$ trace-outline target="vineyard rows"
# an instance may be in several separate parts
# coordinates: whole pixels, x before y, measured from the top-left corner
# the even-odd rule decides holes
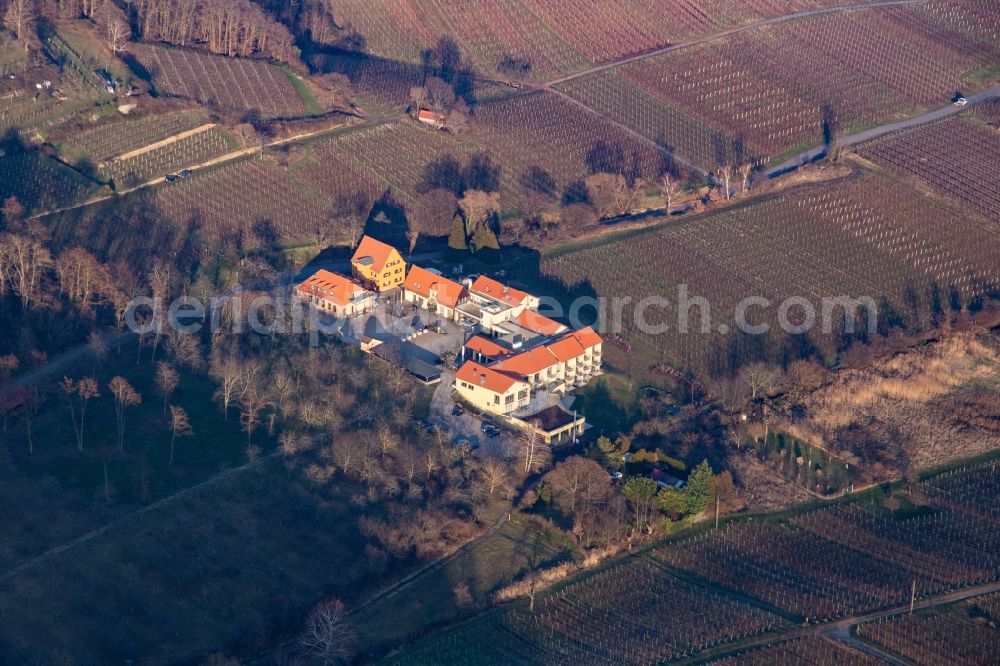
[[[969,208],[996,222],[1000,222],[1000,191],[996,185],[1000,180],[1000,162],[996,159],[1000,151],[1000,132],[979,122],[962,119],[953,119],[882,138],[858,147],[860,156],[896,171],[918,178],[935,191],[959,201]]]
[[[434,45],[443,33],[452,36],[472,58],[480,74],[495,75],[498,63],[507,56],[530,61],[532,78],[542,79],[577,70],[591,63],[605,62],[659,48],[686,38],[702,35],[758,19],[843,3],[830,0],[752,0],[736,3],[725,0],[628,0],[612,4],[596,0],[568,0],[556,3],[545,0],[420,0],[374,5],[364,0],[344,0],[338,4],[338,17],[363,37],[368,52],[390,60],[419,63],[421,51]]]
[[[775,666],[807,664],[815,666],[880,666],[885,662],[849,648],[834,640],[816,636],[803,638],[755,649],[719,660],[708,662],[714,666]]]
[[[813,190],[684,223],[665,226],[614,242],[542,257],[542,274],[564,285],[567,296],[588,293],[631,298],[633,303],[654,294],[676,302],[680,285],[688,285],[689,296],[701,296],[709,301],[711,321],[733,327],[735,304],[749,296],[764,296],[775,304],[790,296],[805,297],[820,311],[819,299],[846,295],[856,298],[868,296],[915,320],[914,297],[927,309],[934,286],[946,297],[951,288],[970,299],[1000,287],[1000,268],[994,260],[1000,250],[1000,237],[967,219],[933,207],[923,198],[878,177],[867,177],[817,191]],[[713,330],[702,336],[699,308],[692,309],[689,335],[677,332],[677,312],[666,313],[670,330],[660,334],[644,333],[631,317],[623,319],[624,339],[633,344],[641,344],[662,358],[698,369],[727,370],[712,365],[719,354],[727,355],[734,344],[747,353],[763,342],[780,343],[780,338],[726,336]],[[647,323],[660,323],[662,317],[647,314]],[[774,323],[773,309],[768,319],[762,321]]]
[[[918,597],[943,593],[967,586],[996,580],[1000,575],[1000,525],[985,523],[962,512],[934,508],[909,516],[898,517],[881,508],[856,505],[815,510],[785,523],[741,522],[721,532],[712,532],[660,548],[655,554],[672,566],[688,569],[714,582],[745,593],[803,617],[828,620],[868,610],[908,603],[914,582]]]
[[[69,205],[82,199],[93,190],[94,184],[68,167],[36,152],[21,152],[0,157],[0,202],[15,195],[27,211],[39,211]]]
[[[433,652],[408,655],[397,663],[474,664],[498,663],[549,664],[641,665],[683,658],[729,642],[756,636],[790,626],[782,618],[746,603],[671,576],[647,559],[641,557],[608,569],[543,597],[531,613],[523,608],[513,608],[496,616],[498,625],[489,629],[490,641],[482,641],[481,628],[471,624],[466,631],[458,631],[433,645]]]
[[[801,618],[826,620],[908,603],[915,580],[918,598],[1000,578],[1000,525],[935,505],[897,515],[879,504],[860,499],[857,503],[827,506],[780,522],[757,518],[745,518],[718,529],[663,544],[649,553],[626,558],[560,586],[539,593],[531,612],[526,600],[496,610],[416,643],[389,660],[395,664],[647,664],[689,659],[704,664],[703,654],[752,637],[794,628]],[[749,649],[710,663],[724,666],[790,664],[871,666],[880,662],[832,640],[816,636]],[[941,641],[954,658],[947,663],[992,663],[974,658],[992,645],[995,657],[997,627],[975,625],[956,616],[954,641]],[[892,621],[863,626],[862,636],[874,635],[892,650],[894,634],[910,640],[921,631],[927,635],[915,643],[928,646],[934,639],[933,628],[895,627]],[[925,488],[985,483],[990,466],[955,472],[920,485]],[[966,603],[965,607],[995,619],[1000,611],[1000,594]],[[792,615],[787,620],[779,615],[777,608]],[[970,637],[960,650],[960,635]]]
[[[70,148],[89,157],[95,163],[101,163],[123,154],[151,144],[208,122],[208,114],[199,112],[182,112],[145,116],[127,116],[83,131],[63,140]]]
[[[923,666],[950,666],[957,664],[988,666],[996,663],[1000,641],[1000,593],[974,599],[942,609],[935,609],[884,619],[861,625],[857,631],[861,637]]]
[[[232,239],[238,233],[261,221],[271,221],[282,240],[303,239],[318,224],[326,220],[329,212],[329,203],[296,183],[285,170],[268,158],[259,158],[227,165],[189,177],[141,196],[152,198],[153,203],[175,223],[182,226],[195,218],[200,221],[204,241],[217,244],[220,239]]]
[[[102,170],[119,185],[132,186],[183,168],[199,164],[231,151],[236,147],[236,140],[223,130],[217,127],[189,136],[146,153],[123,160],[113,160]]]
[[[991,18],[975,14],[975,9],[952,4],[948,12],[931,16],[924,5],[881,11],[864,11],[814,17],[767,26],[697,46],[642,60],[617,69],[564,83],[563,91],[609,114],[648,137],[677,146],[680,154],[703,165],[774,158],[804,144],[820,144],[825,121],[845,130],[863,124],[886,121],[919,109],[943,105],[957,90],[967,88],[966,74],[1000,58],[1000,46],[981,42],[976,35],[990,25]],[[724,142],[704,138],[720,132],[730,138]],[[953,33],[965,34],[967,39],[942,39]],[[682,121],[688,118],[701,118],[705,128],[692,121]]]
[[[279,66],[260,60],[231,58],[185,49],[148,44],[133,44],[128,48],[152,75],[156,87],[166,94],[192,99],[220,109],[234,111],[258,111],[263,117],[292,117],[304,115],[307,111],[304,102],[284,70]]]

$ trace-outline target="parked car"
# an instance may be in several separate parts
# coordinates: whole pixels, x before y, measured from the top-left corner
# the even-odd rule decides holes
[[[184,169],[180,171],[177,174],[179,178],[186,178],[192,175],[192,171],[189,169]]]
[[[954,106],[959,107],[963,107],[968,104],[968,100],[964,97],[959,97],[958,99],[953,102]]]
[[[452,411],[452,415],[455,416],[459,416],[464,414],[464,410],[460,405],[456,404],[453,408]]]
[[[175,182],[178,178],[176,174],[167,174],[165,177],[166,182],[171,183]]]
[[[498,429],[496,425],[492,423],[488,422],[483,422],[481,425],[481,431],[486,432],[492,429]]]
[[[613,472],[609,474],[611,480],[614,481],[620,480],[624,477],[622,472]]]
[[[494,426],[485,432],[486,436],[490,438],[496,437],[500,435],[502,431],[498,428]]]

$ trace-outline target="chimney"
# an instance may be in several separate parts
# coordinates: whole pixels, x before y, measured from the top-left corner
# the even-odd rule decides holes
[[[481,374],[480,377],[480,383],[481,385],[485,385],[486,381],[486,376],[485,374]]]

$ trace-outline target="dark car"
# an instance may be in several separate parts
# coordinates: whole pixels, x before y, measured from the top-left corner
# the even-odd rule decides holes
[[[463,414],[464,414],[464,410],[461,406],[456,404],[453,408],[451,412],[453,416],[459,416]]]
[[[184,169],[177,173],[178,177],[182,178],[186,178],[192,175],[192,171],[189,169]]]
[[[494,426],[486,431],[485,432],[486,436],[492,438],[500,435],[502,431],[498,428]]]
[[[165,176],[165,178],[166,182],[171,183],[175,182],[178,178],[177,175],[173,174],[169,174]]]
[[[481,431],[485,433],[486,431],[487,433],[490,429],[494,429],[497,427],[491,423],[487,422],[483,422],[481,425]]]

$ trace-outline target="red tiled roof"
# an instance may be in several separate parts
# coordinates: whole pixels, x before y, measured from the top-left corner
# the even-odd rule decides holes
[[[456,308],[465,293],[465,286],[418,266],[414,265],[410,269],[404,284],[406,291],[415,293],[424,298],[430,298],[430,293],[433,288],[436,292],[436,301],[447,307]]]
[[[376,272],[381,272],[392,255],[397,252],[392,246],[365,235],[361,240],[357,249],[352,258],[352,263],[357,263],[366,258],[371,258],[370,268]]]
[[[421,109],[418,114],[418,120],[426,122],[437,123],[444,122],[445,118],[443,114],[436,113],[429,110]]]
[[[504,394],[521,381],[516,378],[471,361],[466,361],[456,373],[456,379],[463,381],[478,387],[481,386],[495,393]]]
[[[528,377],[544,370],[558,363],[558,359],[545,347],[538,347],[505,360],[493,366],[497,369],[523,377]]]
[[[585,350],[583,346],[574,334],[571,334],[548,346],[548,349],[559,361],[566,362],[577,358],[584,354]]]
[[[470,291],[481,294],[502,302],[510,306],[516,306],[522,304],[527,298],[529,294],[507,286],[493,279],[486,276],[481,276],[475,280]]]
[[[592,327],[588,326],[584,328],[576,331],[571,334],[571,335],[576,338],[585,349],[588,349],[602,344],[603,340],[599,334],[594,331]]]
[[[475,335],[464,346],[468,349],[490,358],[497,359],[508,356],[510,356],[514,353],[509,349],[500,345],[493,341],[480,335]]]
[[[315,296],[322,299],[330,301],[342,307],[348,305],[356,293],[366,290],[351,279],[345,276],[325,270],[320,270],[299,284],[298,289],[301,293]]]
[[[515,319],[516,323],[525,328],[533,332],[546,336],[551,336],[566,330],[566,326],[560,323],[531,310],[526,309]]]

